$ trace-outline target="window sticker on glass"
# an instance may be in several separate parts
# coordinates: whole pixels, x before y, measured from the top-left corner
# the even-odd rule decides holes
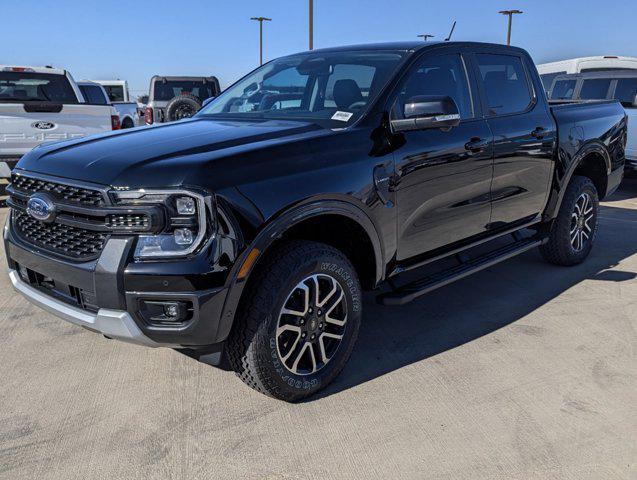
[[[350,120],[350,119],[353,115],[353,113],[340,111],[336,111],[332,117],[331,118],[332,120],[336,120],[346,122]]]

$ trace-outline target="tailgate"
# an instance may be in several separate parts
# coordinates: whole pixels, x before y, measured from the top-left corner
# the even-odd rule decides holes
[[[23,155],[36,146],[44,142],[67,140],[111,130],[111,107],[94,105],[78,104],[64,104],[59,111],[40,112],[36,111],[27,111],[24,104],[18,104],[0,103],[0,157],[18,155]]]

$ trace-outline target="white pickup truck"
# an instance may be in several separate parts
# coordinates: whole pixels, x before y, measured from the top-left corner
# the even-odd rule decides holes
[[[92,82],[102,85],[109,99],[110,103],[117,111],[119,116],[122,129],[131,128],[143,124],[140,118],[144,116],[144,111],[140,109],[136,101],[131,98],[128,87],[127,81],[123,80],[89,80]]]
[[[77,84],[66,70],[44,67],[21,67],[0,65],[0,178],[10,178],[10,172],[21,157],[35,147],[45,142],[66,140],[119,129],[120,123],[115,110],[109,105],[99,105],[87,104]]]

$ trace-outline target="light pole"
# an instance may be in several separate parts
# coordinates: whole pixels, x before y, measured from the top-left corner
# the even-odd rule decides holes
[[[261,17],[251,17],[251,20],[258,21],[259,23],[259,27],[260,43],[259,41],[260,49],[260,65],[264,64],[263,63],[263,22],[265,21],[269,21],[273,20],[271,18]]]
[[[421,35],[417,35],[417,37],[422,38],[423,38],[425,42],[429,39],[427,38],[434,38],[434,35],[426,34],[419,34]]]
[[[313,50],[313,25],[314,21],[313,16],[314,18],[313,9],[313,0],[309,0],[309,50]]]
[[[508,26],[507,41],[507,45],[510,45],[511,37],[512,22],[512,18],[514,14],[520,14],[524,13],[520,10],[505,10],[499,12],[500,14],[507,15],[508,17]]]

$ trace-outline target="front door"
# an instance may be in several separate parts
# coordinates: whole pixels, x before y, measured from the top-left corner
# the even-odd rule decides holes
[[[455,100],[461,115],[461,125],[448,130],[434,129],[402,132],[401,146],[396,152],[396,193],[398,224],[398,262],[406,261],[421,254],[484,232],[490,221],[490,192],[492,177],[492,135],[486,120],[481,118],[476,91],[469,86],[473,84],[463,56],[445,49],[444,53],[427,53],[416,63],[397,90],[395,105],[402,105],[411,98],[419,95],[449,96]],[[396,107],[391,115],[396,115]]]

